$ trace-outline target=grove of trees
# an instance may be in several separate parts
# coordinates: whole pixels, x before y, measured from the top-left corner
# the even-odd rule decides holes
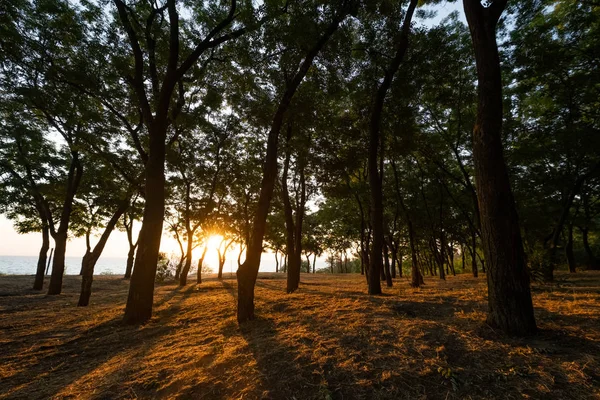
[[[42,291],[49,248],[54,247],[48,295],[61,294],[69,238],[84,237],[87,249],[81,264],[82,285],[79,306],[87,306],[93,293],[94,267],[114,229],[125,231],[129,245],[125,278],[130,280],[124,322],[134,324],[150,319],[162,236],[176,237],[181,251],[175,274],[182,287],[193,270],[200,285],[209,237],[219,234],[219,279],[228,249],[237,246],[237,317],[240,324],[255,317],[254,291],[263,252],[273,251],[278,270],[287,273],[287,293],[299,290],[302,271],[316,273],[316,258],[328,255],[328,272],[364,274],[367,294],[379,295],[399,277],[409,276],[406,285],[420,287],[426,275],[445,279],[448,274],[467,273],[488,281],[488,324],[513,335],[527,335],[536,331],[529,281],[553,279],[556,269],[600,269],[600,4],[593,1],[559,0],[463,0],[466,25],[457,12],[443,15],[440,0],[281,0],[131,1],[4,0],[0,5],[0,211],[20,233],[39,232],[42,241],[33,288]]]

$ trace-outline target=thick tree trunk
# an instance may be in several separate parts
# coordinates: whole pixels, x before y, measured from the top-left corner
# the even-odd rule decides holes
[[[42,227],[42,245],[39,252],[38,260],[36,269],[36,273],[33,288],[35,290],[42,290],[43,288],[44,277],[45,267],[46,269],[47,253],[50,245],[49,234],[49,229],[48,225],[44,223]]]
[[[464,8],[471,34],[475,54],[478,79],[478,104],[476,121],[473,131],[473,152],[482,231],[482,239],[485,257],[488,263],[487,279],[488,283],[488,302],[489,306],[488,323],[510,334],[525,335],[534,333],[536,329],[528,274],[515,204],[504,159],[501,139],[503,114],[502,107],[502,85],[500,63],[496,39],[496,25],[506,5],[506,0],[497,0],[485,9],[479,0],[463,0]]]
[[[156,122],[155,132],[150,132],[150,150],[146,166],[145,181],[145,190],[146,196],[141,230],[139,235],[137,251],[124,316],[124,322],[128,324],[143,323],[151,318],[153,305],[153,293],[158,260],[158,256],[162,234],[165,205],[165,183],[164,168],[166,147],[165,143],[166,129],[166,120],[161,123]]]
[[[312,271],[314,275],[316,272],[316,264],[317,254],[315,253],[313,257],[312,267]]]
[[[248,248],[246,259],[237,271],[238,291],[238,298],[237,319],[239,324],[254,319],[254,288],[260,264],[260,260],[263,248],[262,244],[264,236],[266,222],[277,174],[277,151],[279,135],[285,114],[297,89],[300,85],[312,64],[313,60],[337,29],[339,25],[345,18],[349,10],[345,11],[334,18],[334,20],[327,28],[316,44],[308,53],[291,82],[286,89],[274,116],[267,142],[267,148],[257,209],[253,223],[251,239]]]

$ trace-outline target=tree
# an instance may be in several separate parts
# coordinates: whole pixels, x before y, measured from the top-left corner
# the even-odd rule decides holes
[[[506,0],[495,0],[485,8],[479,0],[464,0],[463,3],[472,38],[476,61],[478,81],[478,102],[477,115],[473,132],[473,148],[477,191],[481,221],[483,247],[488,266],[488,323],[510,334],[523,335],[534,333],[536,329],[528,275],[516,208],[503,155],[501,135],[502,131],[502,84],[499,55],[496,40],[496,25],[506,5]]]
[[[184,77],[208,51],[244,34],[250,28],[246,26],[232,29],[233,22],[238,15],[237,2],[233,0],[227,12],[223,15],[219,9],[215,16],[208,9],[200,8],[208,18],[198,18],[209,23],[201,23],[201,31],[205,33],[201,40],[181,37],[189,31],[180,29],[180,19],[175,0],[168,0],[165,6],[158,8],[152,5],[149,11],[141,7],[130,7],[121,0],[114,0],[122,28],[127,36],[134,63],[130,71],[123,71],[124,76],[133,76],[128,80],[135,95],[149,139],[145,171],[145,205],[136,258],[124,318],[125,323],[140,323],[149,319],[152,313],[154,282],[156,273],[165,206],[165,160],[167,147],[177,136],[168,138],[169,129],[184,105]],[[166,11],[169,26],[167,35],[159,27],[165,19]],[[190,47],[188,55],[183,57],[182,52],[191,41],[196,42]],[[147,28],[143,29],[138,22],[143,14]],[[145,84],[147,78],[152,85],[149,94]],[[180,96],[173,105],[173,97],[176,92]],[[244,9],[242,15],[249,16],[248,10]],[[166,48],[166,55],[157,52]],[[158,62],[164,62],[159,69]],[[160,59],[157,54],[166,56]]]
[[[257,208],[252,228],[251,241],[248,247],[246,259],[237,271],[238,289],[238,303],[237,318],[239,323],[254,319],[254,288],[260,263],[260,259],[263,248],[263,241],[266,220],[269,209],[275,183],[277,164],[277,151],[279,136],[285,116],[294,95],[318,54],[338,28],[340,24],[351,11],[351,1],[347,1],[340,9],[333,8],[329,23],[322,29],[316,42],[307,52],[284,90],[273,118],[267,141],[267,148],[263,170],[263,176]]]

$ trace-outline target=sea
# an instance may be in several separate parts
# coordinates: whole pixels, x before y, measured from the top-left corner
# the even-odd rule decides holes
[[[37,261],[37,256],[0,256],[0,274],[11,275],[33,275],[36,273]],[[101,257],[98,261],[94,269],[95,274],[112,274],[119,275],[124,274],[126,266],[126,258],[116,257]],[[66,274],[73,275],[80,273],[82,257],[66,257],[65,262]]]
[[[35,275],[37,264],[37,256],[12,256],[0,255],[0,275]],[[95,266],[94,273],[96,275],[104,274],[109,275],[123,275],[126,267],[126,257],[101,257]],[[79,274],[81,267],[81,257],[65,257],[65,274],[71,275],[75,275]],[[275,272],[275,263],[272,254],[262,254],[261,261],[260,272]],[[237,258],[233,257],[227,259],[224,268],[225,272],[235,272],[237,269]],[[215,261],[205,263],[214,271],[217,267]],[[318,259],[317,264],[317,268],[324,266],[324,261]],[[196,265],[196,259],[193,265]]]

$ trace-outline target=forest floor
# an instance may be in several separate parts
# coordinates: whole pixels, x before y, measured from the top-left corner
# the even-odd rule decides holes
[[[229,275],[221,282],[212,277],[200,285],[192,284],[182,288],[170,283],[156,286],[154,316],[145,326],[124,326],[121,321],[129,283],[116,277],[97,276],[89,308],[76,307],[81,278],[67,275],[62,296],[48,296],[31,291],[32,277],[0,275],[0,399],[117,399],[132,398],[199,399],[512,399],[600,399],[600,273],[588,271],[571,275],[558,273],[555,285],[533,285],[535,314],[541,332],[527,339],[508,338],[485,324],[486,306],[485,278],[475,279],[466,275],[448,278],[446,282],[429,277],[423,289],[410,289],[407,279],[397,279],[384,296],[367,297],[364,277],[357,275],[303,275],[299,291],[287,296],[284,275],[261,274],[257,283],[256,298],[257,319],[238,328],[235,315],[236,280]]]

